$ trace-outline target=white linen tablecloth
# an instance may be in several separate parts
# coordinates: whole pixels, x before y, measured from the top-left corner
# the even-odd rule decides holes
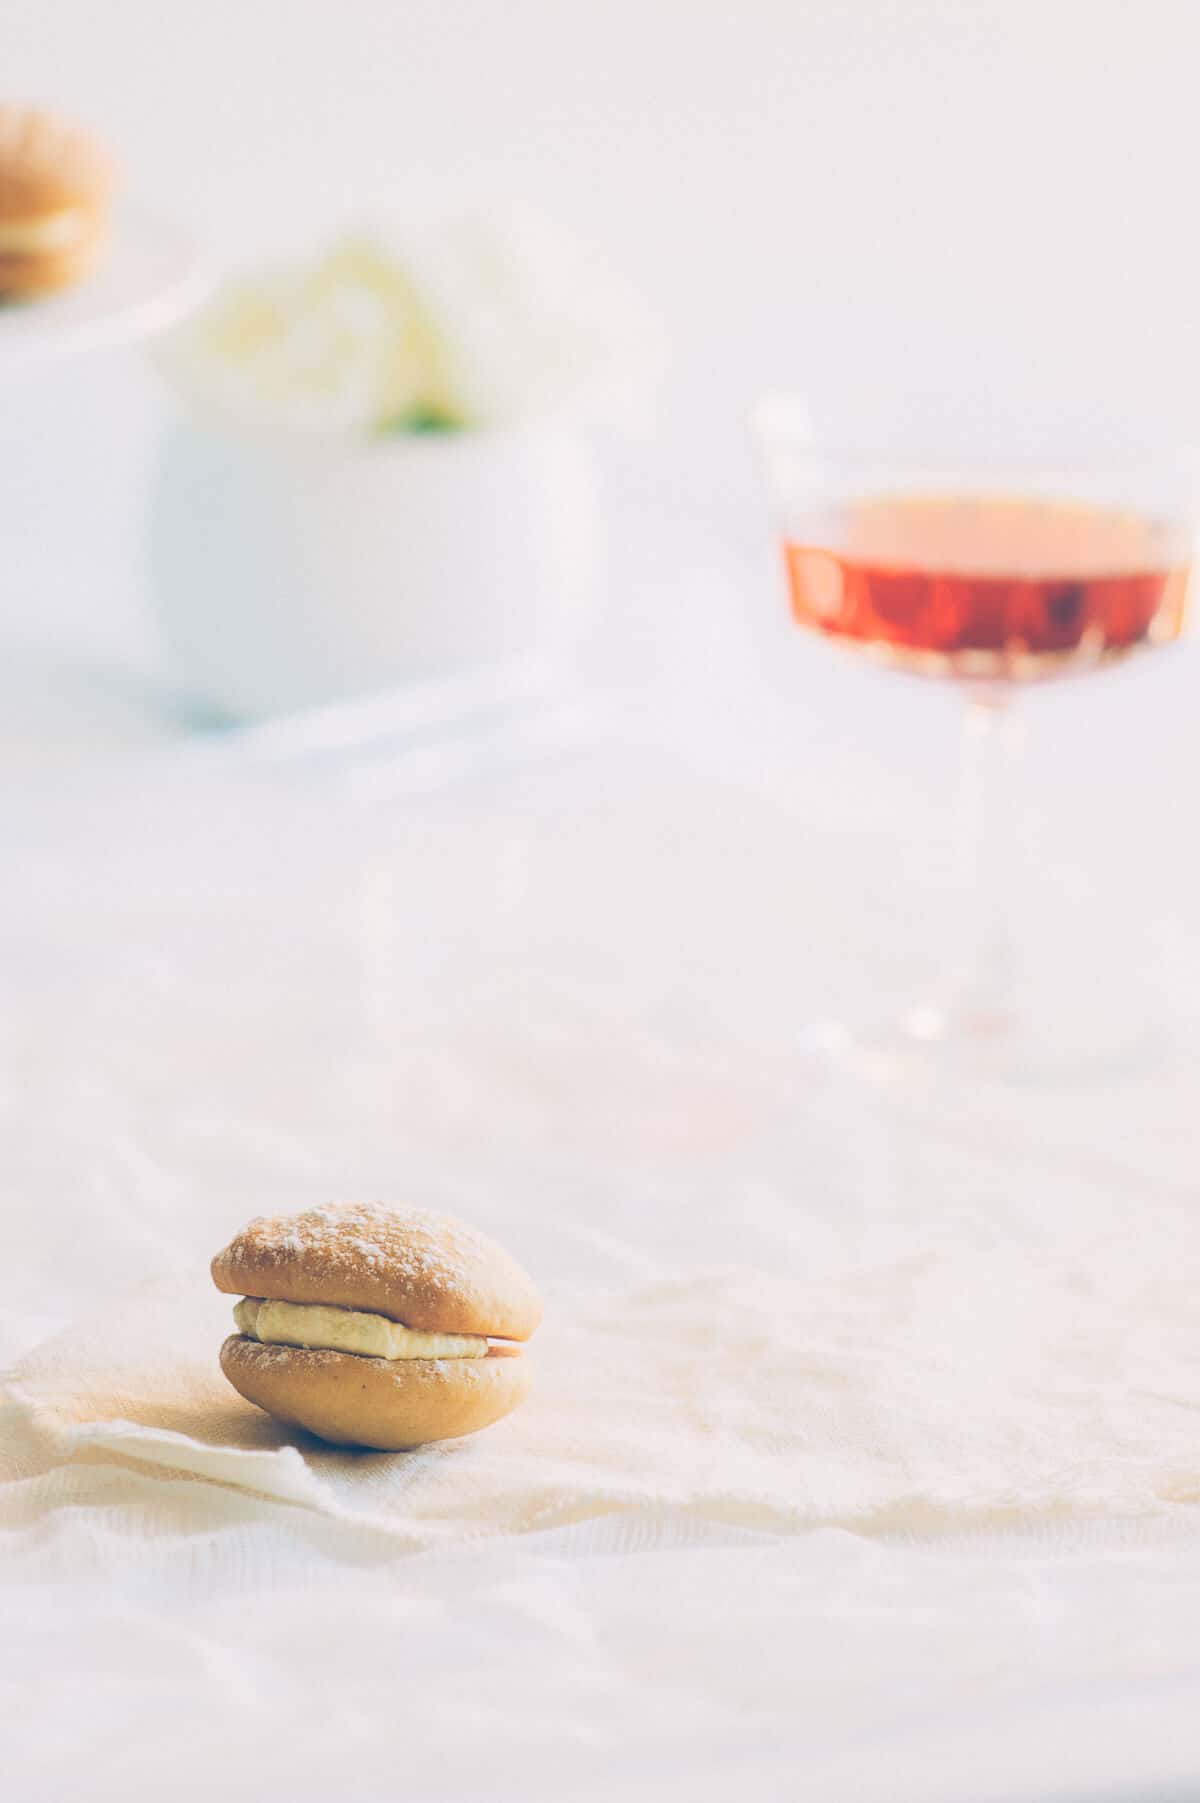
[[[1200,1393],[1197,1061],[1186,1040],[1159,1071],[1083,1092],[864,1081],[800,1051],[796,1027],[846,996],[881,995],[940,878],[918,847],[897,843],[897,882],[878,850],[734,774],[570,737],[533,757],[487,755],[453,779],[417,764],[313,774],[174,758],[6,808],[4,1354],[10,1365],[0,1432],[0,1714],[5,1792],[15,1798],[260,1796],[637,1797],[987,1798],[1186,1795],[1200,1768],[1194,1627],[1200,1594]],[[546,1285],[538,1393],[524,1411],[477,1439],[390,1459],[321,1450],[241,1406],[215,1369],[228,1304],[205,1287],[206,1258],[251,1213],[352,1195],[392,1196],[458,1211],[501,1237]]]

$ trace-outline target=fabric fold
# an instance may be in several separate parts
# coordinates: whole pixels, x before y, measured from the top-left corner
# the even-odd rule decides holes
[[[534,1397],[517,1415],[476,1437],[388,1456],[333,1447],[274,1422],[235,1395],[216,1364],[229,1304],[194,1276],[164,1278],[120,1300],[20,1358],[8,1377],[0,1478],[53,1484],[53,1473],[121,1470],[239,1491],[384,1534],[412,1549],[495,1535],[539,1533],[613,1515],[644,1514],[773,1536],[833,1525],[876,1536],[923,1536],[1102,1518],[1172,1518],[1200,1495],[1200,1459],[1188,1410],[1179,1407],[1166,1382],[1187,1330],[1183,1299],[1160,1298],[1153,1339],[1095,1282],[1083,1287],[1068,1264],[931,1254],[820,1282],[735,1267],[703,1269],[605,1292],[558,1290],[531,1351],[538,1368]],[[974,1323],[969,1343],[960,1330],[966,1311]],[[8,1487],[0,1482],[0,1526]]]

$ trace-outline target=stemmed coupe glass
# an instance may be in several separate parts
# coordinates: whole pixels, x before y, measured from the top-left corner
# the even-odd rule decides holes
[[[886,668],[955,685],[962,698],[965,728],[963,831],[966,879],[958,905],[967,936],[937,993],[915,1002],[900,1019],[858,1035],[844,1022],[835,1030],[846,1040],[893,1054],[919,1049],[1010,1076],[1036,1074],[1053,1054],[1052,1041],[1071,1039],[1062,1004],[1022,981],[1022,948],[1012,920],[1015,761],[1020,741],[1017,700],[1028,685],[1099,670],[1179,639],[1186,619],[1200,501],[1197,460],[1189,450],[1139,455],[1088,448],[1031,462],[986,454],[900,455],[823,442],[809,427],[802,402],[783,395],[763,402],[756,413],[791,612],[804,630]]]

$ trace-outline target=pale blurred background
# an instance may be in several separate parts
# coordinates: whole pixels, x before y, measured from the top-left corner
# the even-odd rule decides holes
[[[111,1757],[112,1795],[246,1796],[250,1784],[343,1783],[347,1745],[367,1794],[445,1794],[570,1796],[629,1771],[623,1795],[665,1797],[652,1757],[692,1764],[743,1746],[755,1768],[711,1763],[705,1795],[789,1796],[801,1768],[828,1799],[982,1797],[1195,1796],[1195,1351],[1200,866],[1189,821],[1200,763],[1200,639],[1021,699],[1030,738],[1018,802],[1029,883],[1065,954],[1082,945],[1089,998],[1124,975],[1154,1016],[1163,983],[1185,1049],[1117,1087],[864,1084],[800,1055],[801,1027],[900,1007],[944,948],[962,712],[954,687],[881,674],[792,629],[747,415],[762,389],[796,386],[830,432],[873,439],[983,417],[1000,433],[1060,414],[1103,449],[1200,434],[1200,7],[1192,0],[92,0],[2,0],[0,88],[78,113],[116,144],[130,195],[193,233],[219,262],[320,247],[359,216],[495,196],[533,207],[598,249],[659,330],[664,374],[639,423],[600,432],[599,603],[582,662],[591,693],[642,698],[509,754],[501,732],[469,761],[263,752],[238,733],[188,736],[155,638],[147,546],[170,403],[142,348],[84,355],[0,386],[0,1054],[6,1307],[22,1346],[161,1271],[194,1270],[250,1214],[340,1195],[410,1195],[494,1229],[558,1296],[608,1287],[622,1328],[655,1319],[670,1368],[703,1370],[686,1416],[706,1432],[703,1485],[661,1508],[641,1459],[664,1401],[643,1353],[620,1401],[638,1458],[577,1515],[554,1515],[557,1464],[538,1474],[535,1523],[572,1522],[546,1562],[501,1548],[468,1586],[446,1538],[422,1578],[385,1583],[331,1514],[310,1531],[293,1499],[260,1541],[261,1495],[204,1484],[167,1522],[121,1507],[133,1441],[113,1469],[92,1437],[66,1491],[22,1489],[0,1537],[22,1596],[0,1650],[17,1736],[12,1795],[59,1799]],[[770,1418],[735,1392],[745,1359],[796,1375],[788,1435],[818,1426],[811,1465],[780,1464],[772,1507],[742,1513],[777,1441]],[[735,1262],[764,1272],[762,1302],[697,1316],[677,1313],[690,1271]],[[308,1691],[329,1646],[340,1654],[319,1708]],[[592,1406],[571,1396],[572,1471]]]
[[[902,0],[608,0],[608,4],[467,0],[175,3],[8,0],[2,33],[5,92],[42,97],[89,119],[118,146],[130,192],[189,227],[220,258],[320,243],[332,229],[382,209],[497,193],[537,206],[599,248],[643,300],[668,346],[666,377],[648,430],[605,445],[607,669],[651,667],[725,695],[735,729],[776,701],[832,790],[888,812],[897,792],[932,792],[955,757],[955,712],[920,688],[867,676],[788,637],[745,414],[761,389],[788,383],[807,392],[817,418],[854,432],[974,406],[1019,412],[1045,370],[1065,404],[1142,435],[1200,425],[1200,251],[1193,213],[1200,160],[1200,13],[1185,0]],[[163,429],[165,402],[139,351],[83,357],[5,387],[0,406],[0,627],[8,643],[63,652],[30,757],[140,736],[155,702],[156,652],[145,614],[147,479]],[[1197,686],[1190,651],[1036,703],[1031,712],[1072,784],[1121,743],[1109,779],[1135,793],[1177,757]],[[44,666],[9,653],[8,717],[29,723]]]

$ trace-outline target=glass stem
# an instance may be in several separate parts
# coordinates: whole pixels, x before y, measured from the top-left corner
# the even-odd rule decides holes
[[[964,746],[960,828],[964,914],[966,939],[954,1007],[963,1028],[984,1037],[1000,1032],[1013,1023],[1016,1011],[1016,977],[1013,952],[1013,905],[1017,845],[1015,791],[1023,727],[1010,690],[998,687],[967,695],[964,706]]]

